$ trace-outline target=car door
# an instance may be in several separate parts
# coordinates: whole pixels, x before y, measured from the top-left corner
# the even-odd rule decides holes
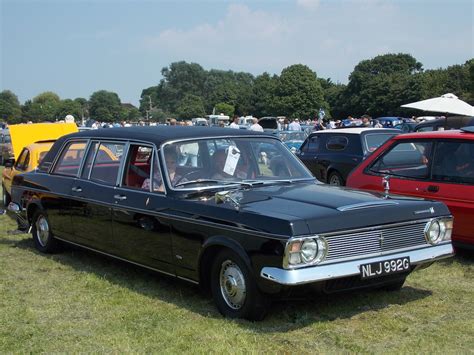
[[[114,190],[118,198],[115,202],[113,208],[113,239],[119,249],[118,254],[122,257],[140,264],[174,275],[174,268],[172,264],[172,248],[169,221],[157,213],[167,209],[167,198],[162,188],[162,181],[160,168],[158,162],[158,156],[151,145],[130,143],[121,186]]]
[[[321,172],[317,167],[318,160],[320,152],[321,139],[321,135],[317,134],[308,137],[303,145],[297,155],[298,157],[319,181],[322,177]]]
[[[10,168],[5,168],[2,174],[3,180],[2,182],[7,192],[11,194],[11,188],[13,177],[18,174],[26,171],[30,160],[30,152],[27,147],[23,149],[14,165]]]
[[[362,156],[360,144],[359,135],[355,134],[350,134],[346,135],[342,134],[331,134],[327,139],[325,144],[317,160],[317,168],[322,176],[322,181],[327,182],[330,174],[334,171],[338,173],[342,178],[345,181],[349,173],[357,163],[356,158]]]
[[[455,218],[454,230],[457,240],[468,243],[474,243],[474,224],[472,221],[474,214],[474,141],[460,140],[438,140],[435,145],[432,168],[432,176],[429,186],[423,191],[426,197],[442,201],[446,204]]]
[[[116,255],[120,249],[114,240],[112,229],[112,208],[120,200],[120,194],[116,191],[119,181],[119,173],[123,159],[123,154],[127,143],[110,141],[91,141],[80,177],[76,178],[71,187],[72,204],[71,206],[74,235],[82,244],[98,250],[106,251],[111,254]]]

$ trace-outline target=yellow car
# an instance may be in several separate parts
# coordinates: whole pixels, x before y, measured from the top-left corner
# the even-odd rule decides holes
[[[4,206],[7,206],[11,200],[11,186],[14,176],[18,174],[34,170],[43,156],[48,152],[56,139],[64,135],[78,131],[77,126],[73,123],[40,123],[36,124],[28,124],[10,125],[9,128],[14,158],[9,159],[4,162],[5,167],[2,173],[2,193]]]
[[[31,171],[37,167],[39,162],[50,149],[54,142],[55,141],[48,141],[44,142],[40,142],[31,144],[24,148],[23,149],[20,154],[18,160],[16,160],[12,166],[13,160],[6,160],[5,167],[2,173],[2,181],[3,203],[5,207],[10,203],[11,187],[13,178],[18,174]]]

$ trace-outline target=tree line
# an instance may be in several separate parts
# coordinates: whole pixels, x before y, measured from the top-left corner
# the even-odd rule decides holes
[[[322,107],[327,117],[344,118],[349,115],[358,116],[367,113],[374,117],[386,115],[391,116],[407,116],[418,113],[401,108],[402,104],[438,96],[450,92],[474,106],[474,58],[462,64],[431,70],[424,70],[422,64],[409,54],[398,53],[382,55],[362,61],[356,65],[351,73],[347,84],[334,83],[330,78],[321,78],[305,64],[295,64],[283,69],[280,75],[266,73],[256,76],[249,73],[218,70],[206,70],[198,63],[176,62],[161,70],[162,78],[157,85],[142,90],[139,109],[129,104],[123,104],[116,93],[102,90],[93,93],[90,98],[62,99],[54,92],[44,92],[21,105],[13,92],[7,90],[0,92],[0,119],[9,123],[56,121],[71,113],[76,119],[87,118],[105,122],[148,120],[161,121],[169,117],[184,119],[204,116],[213,112],[230,115],[283,116],[294,118],[314,118]]]

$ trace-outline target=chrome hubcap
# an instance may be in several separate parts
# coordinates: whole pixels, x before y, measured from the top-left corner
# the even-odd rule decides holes
[[[49,237],[49,226],[47,221],[45,217],[41,215],[42,216],[39,216],[36,222],[36,234],[38,241],[39,242],[41,246],[45,247],[48,241]]]
[[[339,177],[337,175],[333,175],[332,177],[331,175],[330,181],[330,185],[341,185]]]
[[[246,290],[245,279],[243,274],[240,268],[233,261],[227,260],[221,265],[220,276],[220,285],[221,293],[224,299],[228,306],[235,310],[240,309],[244,304],[246,296]]]

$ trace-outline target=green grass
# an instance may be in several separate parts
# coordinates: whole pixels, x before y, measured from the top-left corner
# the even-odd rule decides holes
[[[0,352],[148,352],[170,353],[247,352],[291,353],[350,352],[376,353],[393,352],[416,353],[472,353],[474,348],[474,255],[465,255],[434,264],[430,268],[411,274],[403,290],[396,292],[375,291],[352,293],[303,301],[276,302],[265,321],[254,323],[242,320],[229,320],[221,317],[210,298],[201,294],[195,286],[75,248],[66,248],[61,254],[43,255],[35,250],[30,236],[26,234],[11,235],[7,231],[15,228],[15,223],[5,215],[0,217]]]

